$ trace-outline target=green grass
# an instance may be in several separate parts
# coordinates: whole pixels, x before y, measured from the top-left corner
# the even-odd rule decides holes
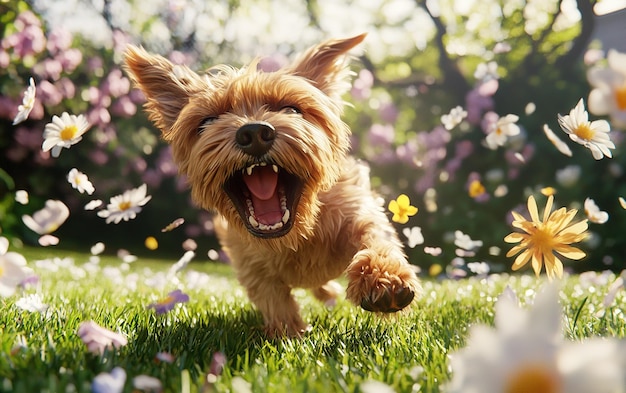
[[[304,291],[296,291],[304,316],[314,329],[303,339],[267,340],[262,333],[260,316],[249,302],[228,266],[216,263],[194,261],[177,275],[179,283],[171,280],[162,288],[154,283],[164,277],[174,260],[140,259],[124,271],[117,257],[103,257],[98,270],[84,268],[89,255],[55,250],[55,255],[73,260],[54,273],[35,262],[51,250],[25,249],[23,253],[40,278],[38,291],[49,306],[47,315],[19,310],[14,304],[20,295],[0,300],[0,390],[19,392],[89,392],[92,380],[99,373],[119,366],[127,371],[126,392],[133,391],[132,378],[143,373],[160,379],[166,392],[233,391],[233,382],[247,381],[254,392],[359,392],[361,383],[372,380],[384,382],[399,392],[438,392],[450,377],[447,356],[465,345],[471,324],[493,322],[494,302],[506,285],[510,285],[522,299],[531,298],[544,281],[527,276],[494,276],[487,280],[473,278],[456,281],[424,281],[424,295],[409,312],[397,317],[384,318],[362,311],[341,298],[333,309],[326,308]],[[614,278],[612,274],[605,282],[590,286],[574,276],[563,281],[564,335],[573,340],[591,336],[625,336],[626,327],[620,310],[611,308],[601,317],[597,316],[607,287]],[[128,345],[100,356],[90,354],[76,333],[78,324],[90,319],[111,330],[123,332],[129,339]],[[145,307],[175,288],[181,288],[191,297],[189,302],[164,315],[158,315]],[[224,370],[212,386],[204,384],[215,351],[222,351],[228,357]],[[155,362],[156,352],[171,352],[177,358],[172,364]],[[20,335],[26,339],[27,348],[11,353]]]

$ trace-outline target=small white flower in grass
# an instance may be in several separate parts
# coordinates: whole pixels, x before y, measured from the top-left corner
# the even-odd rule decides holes
[[[47,200],[44,208],[35,212],[32,216],[26,215],[22,215],[22,220],[26,226],[35,232],[41,235],[47,235],[57,230],[66,220],[69,216],[69,209],[62,201],[56,200]]]
[[[607,222],[609,218],[608,212],[603,211],[602,212],[593,199],[587,197],[584,203],[584,210],[586,215],[590,222],[598,224],[603,224]]]
[[[15,252],[7,252],[9,245],[8,239],[0,236],[0,297],[8,297],[13,295],[20,283],[30,275],[32,275],[32,270],[26,266],[27,262],[23,255]]]
[[[133,387],[139,391],[150,392],[162,392],[162,385],[161,381],[157,378],[146,375],[139,375],[133,378]]]
[[[609,137],[610,125],[606,120],[598,120],[590,122],[588,119],[588,114],[585,109],[583,99],[580,99],[575,108],[571,110],[569,114],[564,116],[558,115],[558,121],[561,127],[569,136],[571,140],[588,148],[592,153],[594,159],[599,160],[605,156],[611,158],[612,154],[610,150],[616,147]]]
[[[624,199],[624,198],[620,196],[618,199],[619,202],[621,207],[626,210],[626,199]]]
[[[82,140],[82,136],[89,128],[89,124],[83,115],[69,115],[66,111],[59,117],[54,115],[51,122],[46,125],[43,133],[44,141],[42,145],[43,152],[50,151],[53,157],[59,157],[62,148],[69,148]]]
[[[38,242],[42,247],[53,246],[58,245],[60,240],[59,238],[53,235],[48,234],[44,234],[46,235],[42,235],[38,240]]]
[[[473,273],[477,275],[485,275],[489,274],[490,270],[490,267],[488,263],[484,262],[471,262],[467,264],[468,269]]]
[[[562,310],[558,302],[558,289],[554,286],[549,286],[537,294],[533,305],[528,310],[520,308],[517,298],[509,293],[498,298],[495,307],[495,329],[478,324],[471,328],[467,346],[450,356],[452,379],[446,389],[448,393],[463,392],[497,393],[502,392],[543,392],[552,393],[615,392],[624,390],[623,369],[623,344],[616,339],[587,339],[581,342],[564,341],[562,330]]]
[[[127,344],[128,343],[127,339],[124,335],[109,330],[99,325],[93,321],[87,321],[81,323],[78,328],[77,333],[85,344],[88,350],[89,351],[95,354],[102,354],[106,350],[116,349]]]
[[[141,211],[143,206],[151,199],[151,196],[146,196],[147,188],[145,183],[140,186],[141,187],[125,191],[123,194],[111,197],[110,202],[105,210],[102,210],[97,213],[99,217],[106,218],[106,222],[107,224],[112,222],[117,224],[123,220],[128,221],[135,218],[137,214]]]
[[[461,106],[457,106],[452,109],[449,113],[441,116],[441,121],[444,126],[447,130],[451,130],[463,121],[467,117],[468,113]]]
[[[19,299],[15,302],[15,306],[20,309],[25,311],[43,313],[48,309],[48,305],[44,303],[41,295],[37,293],[33,294],[29,294]]]
[[[90,250],[91,254],[93,255],[97,255],[101,254],[104,251],[105,247],[105,246],[103,242],[98,242],[92,246]]]
[[[551,129],[547,124],[544,124],[543,129],[544,132],[549,141],[563,154],[570,157],[572,156],[572,152],[568,145],[559,138]]]
[[[520,134],[520,128],[516,123],[519,119],[518,115],[509,114],[499,118],[495,123],[490,125],[488,129],[488,134],[485,140],[489,148],[493,150],[497,149],[499,146],[503,146],[510,136],[514,136]]]
[[[96,199],[89,202],[84,206],[84,210],[93,210],[99,207],[103,204],[103,201],[99,200],[100,199]]]
[[[18,108],[18,113],[14,119],[13,125],[16,125],[26,120],[30,114],[33,108],[35,103],[36,89],[35,83],[32,77],[29,80],[29,85],[24,93],[22,104]]]
[[[406,244],[411,248],[413,248],[424,243],[424,239],[421,228],[417,226],[410,228],[403,228],[403,233],[407,238],[408,243]]]
[[[590,112],[598,116],[609,115],[614,126],[626,129],[626,53],[621,53],[615,50],[609,50],[607,57],[608,68],[603,65],[590,68],[587,74],[588,81],[593,88],[590,93],[588,99]]]
[[[73,188],[77,190],[81,193],[86,193],[90,196],[95,190],[93,185],[85,174],[79,171],[75,168],[72,168],[67,176],[68,181],[72,186]]]
[[[29,195],[27,191],[23,190],[17,190],[15,194],[15,200],[19,203],[23,205],[25,205],[29,203]]]
[[[91,388],[93,393],[121,393],[124,389],[126,378],[126,373],[124,369],[120,367],[116,367],[109,373],[103,372],[97,375],[92,382]]]

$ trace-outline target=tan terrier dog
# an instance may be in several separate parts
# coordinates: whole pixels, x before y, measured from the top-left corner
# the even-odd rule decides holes
[[[351,130],[341,119],[344,103],[341,97],[349,88],[348,51],[362,41],[365,34],[346,39],[330,40],[308,50],[291,65],[276,72],[263,72],[257,69],[258,61],[240,69],[220,65],[201,75],[137,47],[129,47],[125,56],[126,71],[148,99],[145,106],[150,118],[162,132],[163,138],[172,146],[173,156],[180,173],[187,176],[194,201],[203,208],[218,213],[216,220],[217,234],[251,300],[263,315],[266,331],[270,336],[299,336],[307,330],[291,292],[294,287],[309,288],[320,301],[331,301],[340,293],[333,280],[346,271],[348,280],[347,299],[369,311],[388,313],[398,311],[409,305],[421,289],[418,280],[403,252],[402,245],[377,196],[371,191],[368,168],[348,155]]]

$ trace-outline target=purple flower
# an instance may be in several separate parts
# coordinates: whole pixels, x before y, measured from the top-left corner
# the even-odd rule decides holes
[[[154,308],[157,314],[162,314],[166,313],[170,311],[174,308],[176,304],[180,303],[184,303],[189,301],[189,296],[181,291],[182,290],[177,289],[169,293],[167,297],[155,303],[148,305],[147,308]]]

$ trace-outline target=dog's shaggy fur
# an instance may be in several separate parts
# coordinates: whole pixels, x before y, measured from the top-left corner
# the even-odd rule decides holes
[[[203,208],[218,213],[215,219],[217,234],[251,300],[263,315],[267,333],[271,336],[299,336],[308,328],[291,293],[293,287],[309,288],[318,299],[329,302],[340,293],[333,279],[346,272],[348,278],[347,299],[369,311],[388,313],[398,311],[409,305],[420,290],[419,283],[402,250],[402,246],[377,197],[370,190],[369,169],[348,155],[350,129],[341,119],[344,103],[341,97],[349,87],[348,51],[364,39],[364,34],[347,39],[327,41],[306,51],[290,66],[275,72],[258,71],[256,62],[241,69],[218,65],[201,75],[131,45],[125,55],[125,69],[147,98],[145,106],[150,118],[161,131],[164,139],[170,144],[180,172],[188,177],[194,201]]]

